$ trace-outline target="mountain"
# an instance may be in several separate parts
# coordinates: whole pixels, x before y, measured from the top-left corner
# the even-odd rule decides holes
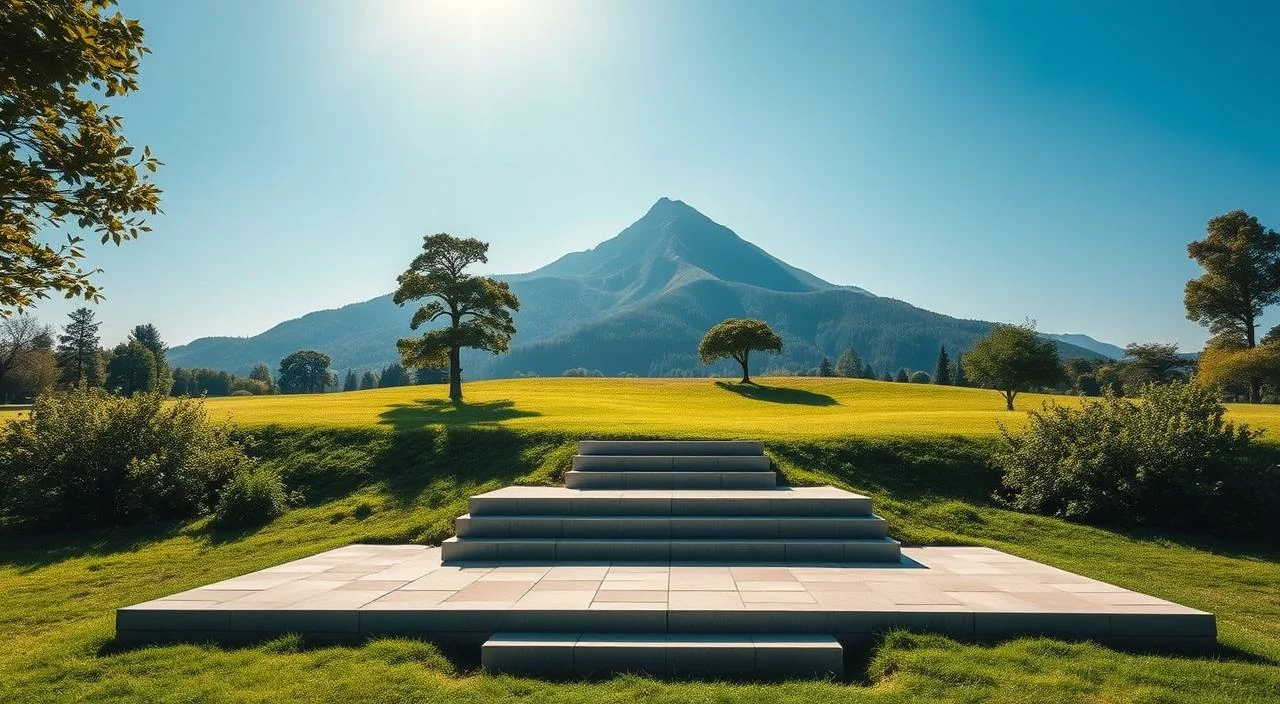
[[[824,355],[834,360],[845,347],[852,346],[882,374],[903,367],[932,372],[939,345],[963,351],[988,332],[992,323],[952,318],[870,293],[858,287],[833,284],[778,259],[681,201],[662,198],[631,226],[590,250],[570,253],[533,272],[502,276],[523,303],[515,316],[517,330],[509,354],[498,356],[468,351],[462,362],[468,379],[522,374],[556,375],[569,368],[585,367],[613,375],[625,372],[647,375],[703,375],[707,370],[696,359],[697,342],[710,326],[729,316],[765,319],[784,339],[784,355],[760,358],[757,370],[811,370]],[[258,361],[275,366],[284,355],[299,349],[317,349],[331,355],[336,370],[376,368],[397,360],[394,340],[412,334],[407,325],[412,309],[396,307],[388,295],[334,309],[309,313],[254,336],[202,338],[168,351],[171,365],[187,367],[211,367],[245,374]],[[1064,358],[1109,356],[1084,344],[1103,345],[1086,337],[1056,338]]]
[[[1043,336],[1078,347],[1093,351],[1105,357],[1116,360],[1123,359],[1126,355],[1125,349],[1112,344],[1099,341],[1087,335],[1074,333],[1060,334],[1043,333]]]

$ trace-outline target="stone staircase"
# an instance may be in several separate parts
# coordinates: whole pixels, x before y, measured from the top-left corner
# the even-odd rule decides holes
[[[442,560],[449,565],[492,562],[525,562],[573,565],[620,563],[750,565],[766,563],[899,563],[900,545],[886,536],[884,520],[872,513],[871,499],[830,487],[782,487],[759,441],[582,441],[563,487],[510,487],[471,497],[470,512],[456,520],[456,536],[442,544]],[[563,632],[497,632],[482,648],[482,661],[489,670],[517,674],[592,676],[632,670],[669,675],[778,677],[841,673],[842,649],[830,634],[796,634],[784,623],[752,633],[595,633],[575,631],[572,617],[566,619]]]
[[[583,441],[563,487],[509,487],[472,497],[469,513],[456,520],[456,537],[444,541],[442,556],[447,564],[472,561],[610,562],[630,561],[750,563],[769,562],[899,562],[900,544],[886,536],[884,520],[872,514],[871,499],[830,487],[778,487],[770,461],[759,442],[723,441]]]

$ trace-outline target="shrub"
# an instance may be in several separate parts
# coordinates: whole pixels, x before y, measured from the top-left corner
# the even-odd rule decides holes
[[[99,390],[81,389],[62,394],[38,396],[27,418],[9,420],[0,435],[0,524],[75,527],[124,524],[139,521],[194,516],[211,510],[219,491],[232,476],[248,468],[250,461],[225,429],[209,423],[201,400],[167,398],[156,394],[141,394],[128,398],[110,396]]]
[[[1085,401],[1078,410],[1047,402],[1039,412],[1031,412],[1026,430],[1016,435],[1001,427],[1004,441],[995,454],[1012,505],[1019,509],[1100,523],[1140,523],[1172,528],[1201,528],[1220,533],[1257,534],[1270,519],[1267,497],[1280,493],[1280,473],[1260,461],[1253,440],[1261,433],[1224,421],[1225,409],[1208,390],[1190,383],[1144,386],[1141,400],[1136,402],[1111,396]]]
[[[278,473],[265,467],[257,467],[236,473],[227,484],[214,511],[214,523],[220,528],[233,528],[260,525],[284,513],[288,504],[284,485]]]

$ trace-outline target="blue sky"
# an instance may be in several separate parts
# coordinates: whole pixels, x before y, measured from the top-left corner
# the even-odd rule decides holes
[[[205,335],[253,335],[282,320],[386,293],[428,232],[446,231],[491,242],[490,272],[524,272],[610,237],[640,216],[660,195],[681,199],[788,262],[821,276],[955,316],[1007,321],[1035,318],[1044,332],[1083,332],[1109,342],[1172,341],[1198,349],[1206,334],[1183,316],[1182,286],[1197,270],[1184,253],[1213,215],[1240,207],[1280,229],[1280,55],[1274,51],[1280,8],[1276,3],[930,2],[540,2],[303,2],[121,0],[122,11],[142,21],[152,53],[143,63],[140,92],[118,104],[132,142],[150,145],[166,164],[159,175],[165,213],[139,243],[90,250],[109,298],[100,308],[105,344],[117,341],[137,322],[154,322],[172,345]],[[60,301],[42,306],[39,316],[57,322],[71,306]]]

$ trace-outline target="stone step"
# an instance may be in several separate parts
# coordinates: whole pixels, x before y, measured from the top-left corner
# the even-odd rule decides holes
[[[467,513],[456,520],[456,534],[462,538],[722,538],[749,539],[791,538],[810,539],[857,538],[883,538],[886,534],[886,522],[878,516],[860,517],[746,517],[724,516],[647,517],[587,516],[473,516]]]
[[[710,516],[733,515],[760,516],[871,516],[871,498],[831,487],[777,487],[770,489],[712,490],[583,489],[543,486],[510,486],[470,498],[470,515],[585,515],[608,516]]]
[[[772,470],[771,458],[761,455],[579,455],[572,457],[572,469],[578,471],[753,471],[767,472]]]
[[[707,562],[725,563],[796,562],[900,562],[900,544],[888,537],[853,539],[790,539],[679,538],[663,539],[573,538],[490,538],[452,537],[442,543],[442,560],[447,563],[468,562],[570,562],[574,561],[615,562]]]
[[[482,665],[488,672],[526,676],[573,677],[604,677],[630,672],[660,676],[714,678],[755,678],[762,679],[840,676],[843,672],[843,648],[831,635],[689,634],[495,633],[481,647]]]
[[[571,471],[565,474],[566,487],[580,489],[773,489],[776,485],[776,474],[772,472],[682,471],[625,471],[619,472],[597,471]]]
[[[758,441],[698,441],[678,440],[644,441],[589,440],[579,442],[579,455],[644,455],[648,456],[665,455],[763,455],[763,444]]]

